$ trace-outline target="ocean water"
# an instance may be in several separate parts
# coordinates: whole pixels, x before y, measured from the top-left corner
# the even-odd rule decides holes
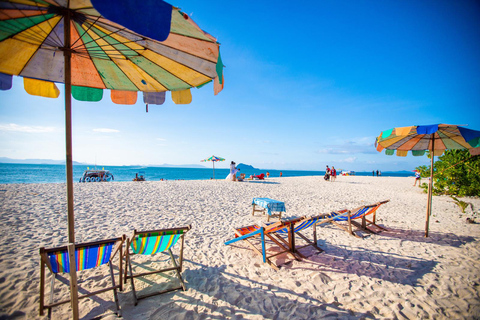
[[[114,181],[132,181],[136,173],[144,171],[147,181],[174,180],[207,180],[213,178],[213,168],[180,168],[158,167],[122,166],[97,166],[97,169],[103,169],[108,170],[114,175]],[[0,184],[25,183],[62,183],[66,182],[66,173],[64,165],[26,164],[16,164],[0,163]],[[284,177],[305,176],[324,176],[325,171],[277,170],[245,170],[247,171],[240,171],[248,176],[269,172],[271,177],[278,177],[281,171]],[[74,183],[77,183],[87,167],[83,165],[73,165],[73,171]],[[215,179],[225,179],[229,173],[229,169],[215,169]],[[414,173],[404,172],[382,172],[382,176],[414,176]],[[371,176],[373,172],[357,172],[356,175],[365,176]],[[91,170],[95,167],[89,167]]]

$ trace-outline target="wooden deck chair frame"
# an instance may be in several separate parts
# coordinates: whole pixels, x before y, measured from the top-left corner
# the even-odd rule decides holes
[[[345,209],[333,212],[329,215],[334,215],[330,219],[317,223],[317,225],[325,223],[330,223],[336,226],[345,231],[349,234],[356,237],[360,238],[362,237],[358,235],[353,231],[352,225],[360,229],[369,233],[377,233],[374,231],[367,227],[373,225],[381,229],[386,230],[384,227],[379,226],[375,223],[376,219],[376,210],[383,204],[389,202],[389,200],[385,200],[375,204],[362,206],[351,210]],[[373,214],[373,218],[374,219],[370,220],[365,217],[371,214]],[[361,224],[356,221],[354,221],[358,219],[363,219]],[[342,225],[342,222],[346,222],[346,225]],[[346,219],[342,216],[347,216]],[[338,218],[342,217],[341,220]]]
[[[121,315],[117,292],[117,289],[123,291],[123,283],[122,279],[123,273],[122,267],[123,245],[126,236],[121,236],[123,237],[86,243],[72,244],[65,246],[53,248],[40,248],[40,306],[39,313],[41,317],[44,313],[44,309],[48,309],[48,317],[51,318],[52,308],[70,302],[72,307],[73,319],[79,319],[78,300],[102,293],[111,290],[113,291],[117,314],[119,317]],[[73,265],[77,266],[77,262],[75,256],[75,250],[90,247],[111,243],[115,243],[108,261],[112,285],[108,287],[83,295],[78,295],[77,272],[77,268],[69,268],[70,281],[70,298],[68,299],[55,302],[53,301],[55,282],[58,273],[64,273],[59,271],[55,272],[49,259],[49,253],[54,253],[64,251],[68,251],[68,258],[69,266]],[[45,304],[45,281],[46,279],[45,268],[46,266],[52,275],[51,281],[50,302]],[[113,260],[118,251],[119,255],[118,266],[119,270],[118,279],[118,284],[116,284],[113,269]]]
[[[381,230],[385,230],[386,231],[387,229],[383,227],[376,224],[376,212],[379,208],[382,205],[389,202],[391,200],[383,200],[385,201],[381,201],[369,206],[371,209],[366,212],[366,213],[362,215],[362,222],[360,225],[357,221],[352,221],[352,224],[356,226],[356,227],[365,231],[369,233],[375,234],[378,233],[378,232],[369,228],[369,226],[373,226]],[[370,215],[372,215],[372,219],[370,220],[366,218]]]
[[[236,236],[237,237],[224,243],[227,245],[240,241],[244,241],[255,253],[260,255],[263,259],[263,262],[267,264],[275,270],[279,270],[279,267],[270,259],[281,254],[286,253],[296,260],[300,260],[306,258],[297,250],[301,248],[295,247],[295,235],[294,228],[297,223],[305,221],[305,217],[290,219],[292,220],[281,221],[266,225],[258,226],[249,226],[240,229],[251,228],[251,232],[243,235],[238,229],[232,228]],[[281,251],[268,255],[267,254],[268,249],[265,240],[267,238],[280,247]],[[287,240],[275,233],[280,230],[287,230],[288,240]],[[261,250],[254,245],[251,240],[260,238],[262,249]]]
[[[178,228],[162,229],[146,231],[140,231],[134,230],[131,237],[126,239],[125,262],[125,272],[124,283],[130,278],[135,306],[138,304],[138,300],[165,293],[178,290],[186,290],[185,284],[181,275],[183,266],[183,259],[184,239],[185,233],[191,229],[190,224],[189,226]],[[172,267],[146,272],[134,274],[131,261],[131,256],[136,254],[131,251],[131,246],[135,238],[138,236],[146,235],[154,233],[162,233],[164,232],[182,232],[180,238],[181,245],[178,262],[175,259],[171,249],[165,250],[169,252],[172,265]],[[180,282],[180,286],[163,290],[140,296],[136,292],[134,280],[136,278],[154,274],[162,273],[175,270],[175,273]]]
[[[318,220],[323,218],[323,216],[315,216],[313,217],[304,217],[299,220],[294,222],[291,227],[284,229],[280,229],[276,231],[271,232],[279,241],[283,242],[283,248],[288,249],[291,253],[299,256],[300,258],[305,259],[306,257],[298,251],[301,249],[311,246],[319,252],[323,252],[324,250],[317,246],[317,239],[316,224]],[[305,236],[299,231],[301,231],[311,227],[313,228],[314,241],[312,241]],[[302,246],[297,246],[295,236],[297,236],[303,240],[306,244]],[[281,237],[281,235],[286,233],[288,234],[288,241]],[[263,223],[263,225],[266,229],[269,225]]]

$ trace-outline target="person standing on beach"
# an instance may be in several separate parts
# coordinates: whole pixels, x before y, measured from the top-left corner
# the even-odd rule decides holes
[[[230,168],[230,172],[226,179],[227,180],[234,181],[238,180],[236,178],[236,173],[240,170],[235,167],[235,162],[233,161],[231,161]]]
[[[331,172],[331,170],[327,164],[326,168],[325,172],[326,171],[324,179],[327,181],[329,181]]]
[[[279,175],[281,178],[283,174],[282,173],[281,171]]]
[[[416,186],[418,180],[418,185],[420,188],[421,182],[421,176],[419,171],[417,169],[415,172],[415,178],[414,185],[412,186]]]
[[[336,170],[333,165],[330,171],[330,177],[331,177],[330,181],[333,182],[335,181],[336,177]]]
[[[372,171],[372,176],[375,176],[375,171]]]

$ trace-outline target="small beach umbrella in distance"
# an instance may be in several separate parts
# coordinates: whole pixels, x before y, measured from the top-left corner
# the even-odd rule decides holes
[[[216,39],[203,31],[185,13],[161,0],[0,0],[0,90],[11,89],[12,75],[23,76],[26,91],[30,94],[55,98],[61,93],[54,83],[65,83],[66,160],[68,227],[68,242],[75,243],[74,230],[71,109],[71,97],[81,101],[101,101],[104,89],[110,89],[113,102],[120,104],[135,104],[138,90],[143,92],[143,99],[146,104],[162,104],[165,99],[165,91],[172,91],[172,100],[179,105],[191,102],[190,87],[200,87],[213,80],[215,95],[223,88],[223,67]]]
[[[225,159],[223,158],[218,157],[214,156],[211,157],[200,161],[202,162],[211,161],[213,165],[213,179],[215,179],[214,167],[214,163],[220,161],[225,161]]]
[[[431,214],[432,204],[432,192],[433,174],[434,156],[441,156],[445,150],[452,149],[468,149],[472,155],[476,155],[480,154],[480,131],[469,129],[458,125],[440,124],[431,125],[402,127],[395,128],[381,132],[376,139],[375,146],[379,152],[385,149],[385,154],[392,155],[396,152],[397,156],[406,156],[410,150],[413,156],[423,156],[427,150],[431,153],[431,166],[429,186],[425,230],[425,237],[428,237],[429,223],[429,218]]]

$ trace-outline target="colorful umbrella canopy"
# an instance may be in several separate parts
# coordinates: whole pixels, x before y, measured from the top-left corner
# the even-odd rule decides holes
[[[429,219],[432,207],[432,194],[433,172],[434,156],[441,156],[445,150],[452,149],[468,149],[472,155],[480,154],[480,131],[472,130],[461,126],[445,124],[435,124],[435,125],[400,127],[384,131],[376,138],[375,146],[380,153],[384,148],[387,155],[393,155],[396,149],[397,156],[406,156],[409,150],[415,156],[420,156],[424,155],[426,150],[430,151],[431,155],[431,168],[428,195],[427,211],[425,231],[425,236],[428,237]]]
[[[135,104],[138,90],[144,92],[145,103],[159,104],[163,103],[166,91],[172,91],[172,98],[175,103],[189,103],[191,99],[190,88],[202,86],[215,79],[215,93],[221,91],[223,85],[222,64],[216,39],[203,31],[185,13],[163,1],[103,0],[0,0],[0,73],[23,76],[26,91],[32,94],[58,98],[59,92],[53,82],[67,83],[66,74],[66,60],[63,53],[71,54],[71,76],[72,94],[75,99],[83,101],[99,101],[102,97],[102,89],[110,89],[113,102],[123,104]]]
[[[201,161],[201,162],[212,161],[213,169],[213,179],[215,179],[214,167],[214,163],[220,161],[225,161],[225,159],[220,157],[212,156],[212,157],[202,160]]]
[[[191,99],[190,87],[200,87],[213,80],[215,95],[223,88],[223,66],[219,52],[219,45],[214,38],[200,29],[188,16],[166,2],[158,0],[0,0],[0,89],[5,90],[11,88],[11,75],[24,76],[24,85],[27,93],[49,97],[59,97],[59,91],[54,82],[65,82],[66,161],[68,224],[68,242],[74,243],[73,181],[72,154],[71,97],[84,101],[101,101],[104,89],[110,89],[114,103],[135,104],[138,91],[144,91],[144,103],[162,104],[165,98],[165,91],[170,90],[175,103],[189,103]]]

